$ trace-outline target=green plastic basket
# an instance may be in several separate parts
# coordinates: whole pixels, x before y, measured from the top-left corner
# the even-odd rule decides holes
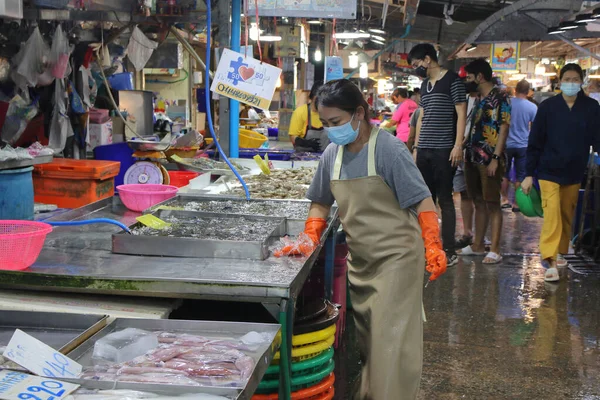
[[[319,370],[307,375],[292,377],[292,392],[311,387],[317,384],[327,377],[330,373],[334,372],[335,364],[332,358],[328,363],[324,364]],[[263,394],[276,393],[279,387],[279,379],[275,380],[264,380],[259,383],[256,393]]]
[[[330,348],[313,358],[299,362],[292,363],[292,377],[298,377],[314,373],[318,371],[333,358],[334,354],[333,348]],[[279,365],[270,365],[265,374],[264,380],[278,379],[280,371]]]
[[[543,217],[543,212],[541,196],[535,187],[532,187],[529,194],[527,195],[523,193],[522,188],[519,187],[515,193],[515,198],[516,202],[520,209],[521,213],[527,217]]]

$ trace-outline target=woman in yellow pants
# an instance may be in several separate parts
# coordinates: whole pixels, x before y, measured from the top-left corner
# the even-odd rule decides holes
[[[557,267],[563,267],[567,265],[564,255],[568,253],[574,213],[577,204],[579,191],[590,154],[590,147],[594,147],[596,151],[600,149],[600,106],[597,101],[586,96],[581,90],[583,79],[583,70],[576,64],[567,64],[560,72],[562,94],[556,96],[545,101],[540,105],[530,133],[527,154],[527,176],[522,185],[523,193],[528,194],[531,188],[533,175],[537,172],[540,184],[544,214],[544,222],[540,239],[540,249],[543,266],[547,268],[544,279],[550,283],[560,280]]]

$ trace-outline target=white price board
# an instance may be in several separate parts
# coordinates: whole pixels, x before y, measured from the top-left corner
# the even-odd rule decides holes
[[[47,378],[38,377],[19,372],[6,370],[0,370],[0,399],[7,400],[58,400],[63,399],[80,386],[78,385],[62,382]]]
[[[214,93],[225,96],[261,109],[268,109],[272,99],[276,87],[277,81],[281,73],[281,69],[259,61],[228,49],[224,49],[219,62],[210,90]]]
[[[258,5],[259,15],[264,16],[290,17],[309,18],[318,18],[356,19],[357,4],[357,0],[246,0],[250,16],[256,13],[256,2]],[[382,1],[377,2],[382,3]]]
[[[17,329],[13,335],[3,355],[5,357],[11,360],[37,375],[42,376],[56,378],[76,378],[82,373],[82,366],[49,346],[18,329]]]

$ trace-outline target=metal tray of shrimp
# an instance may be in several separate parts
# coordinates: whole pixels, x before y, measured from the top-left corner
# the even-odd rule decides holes
[[[211,213],[235,215],[248,215],[261,216],[284,217],[287,219],[287,227],[286,231],[289,236],[298,236],[304,229],[310,206],[310,200],[286,199],[252,199],[248,200],[237,197],[181,194],[164,201],[144,211],[145,214],[154,212],[161,209],[193,211],[205,213]],[[331,207],[329,220],[332,221],[338,218],[338,211],[337,204]]]
[[[286,218],[274,217],[247,216],[223,214],[195,213],[172,211],[169,214],[159,214],[170,226],[163,229],[153,229],[137,223],[129,227],[133,234],[122,232],[112,235],[112,253],[151,256],[213,258],[265,260],[269,255],[269,246],[286,234]]]
[[[178,395],[200,393],[209,394],[227,399],[249,400],[259,384],[280,346],[281,340],[279,324],[269,324],[211,321],[153,320],[117,318],[112,322],[69,354],[69,357],[83,366],[83,374],[78,378],[65,380],[80,384],[85,388],[106,390],[111,389],[125,389],[149,392],[159,394]],[[214,376],[210,379],[194,376],[197,381],[194,385],[179,384],[185,382],[174,378],[172,384],[168,383],[168,375],[160,379],[161,383],[150,382],[140,369],[139,382],[130,374],[127,379],[121,374],[109,379],[107,375],[97,372],[103,369],[106,364],[93,357],[94,347],[97,341],[111,333],[120,331],[127,328],[131,328],[160,333],[176,339],[180,335],[192,335],[197,338],[207,339],[211,341],[228,342],[235,350],[252,359],[252,363],[246,363],[244,378],[233,379],[231,376],[227,379],[222,376]],[[249,334],[260,335],[260,341],[253,341],[250,345],[239,339]],[[202,352],[207,349],[201,346],[196,348],[190,347],[190,351]],[[164,344],[160,346],[173,348],[177,343]],[[183,346],[195,346],[184,342]],[[164,366],[165,361],[161,359],[160,365]],[[134,364],[134,360],[126,364]]]
[[[271,200],[259,199],[246,200],[237,197],[178,195],[177,196],[162,202],[143,212],[146,213],[153,213],[160,209],[200,212],[210,214],[222,214],[246,216],[261,216],[282,217],[287,219],[286,226],[286,233],[291,236],[296,236],[303,231],[310,206],[310,202],[306,200],[281,200],[275,199]],[[337,213],[337,206],[332,207],[331,217],[335,217]]]
[[[129,147],[135,151],[165,151],[169,149],[171,143],[162,141],[161,142],[146,140],[128,140],[127,143]]]
[[[161,219],[168,219],[172,217],[179,218],[188,218],[192,219],[196,217],[200,217],[208,215],[217,216],[224,216],[250,218],[268,218],[281,219],[281,217],[270,217],[258,216],[250,214],[227,214],[181,210],[165,209],[160,209],[151,214]],[[284,219],[285,223],[281,230],[278,231],[276,237],[289,236],[297,236],[304,231],[305,225],[305,220]]]

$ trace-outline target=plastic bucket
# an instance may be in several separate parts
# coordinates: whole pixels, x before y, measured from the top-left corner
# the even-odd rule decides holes
[[[7,170],[0,170],[0,220],[33,220],[34,216],[34,193],[32,177],[33,166],[24,168]]]
[[[200,174],[195,172],[183,171],[167,171],[170,178],[170,185],[178,187],[183,187],[188,185],[191,180],[199,176]]]
[[[125,72],[121,73],[115,74],[107,78],[108,81],[113,89],[120,91],[125,90],[133,90],[133,73]]]

